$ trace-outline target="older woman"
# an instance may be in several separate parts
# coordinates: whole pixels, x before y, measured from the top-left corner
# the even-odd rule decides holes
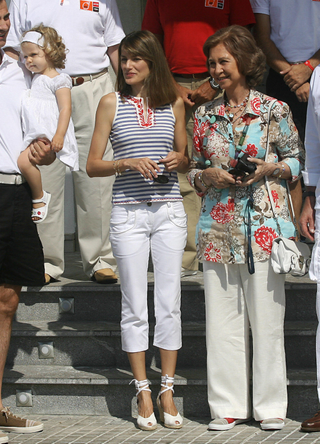
[[[225,93],[218,98],[198,108],[195,121],[194,138],[194,165],[188,175],[190,182],[203,198],[202,209],[197,228],[197,249],[199,259],[203,262],[207,327],[208,400],[213,420],[209,424],[210,430],[228,430],[238,423],[249,420],[251,416],[260,423],[262,429],[281,429],[284,425],[287,403],[285,358],[283,329],[285,305],[284,275],[275,274],[270,264],[270,253],[273,239],[278,236],[277,224],[272,211],[265,181],[269,181],[279,223],[284,236],[290,238],[297,234],[289,213],[286,186],[286,181],[298,180],[303,163],[304,151],[288,106],[258,92],[253,88],[261,81],[265,65],[265,58],[248,30],[237,25],[220,30],[206,41],[204,48],[210,74]],[[253,346],[252,379],[253,389],[252,410],[250,398],[250,365],[249,324],[252,332]],[[265,159],[267,135],[269,131],[269,157]],[[248,172],[244,173],[241,165],[243,161]]]

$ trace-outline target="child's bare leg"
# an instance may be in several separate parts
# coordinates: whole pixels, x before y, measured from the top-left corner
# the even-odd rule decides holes
[[[50,201],[51,197],[50,193],[43,191],[42,186],[41,174],[38,168],[30,162],[28,155],[29,153],[29,147],[20,154],[18,161],[18,165],[23,175],[27,181],[31,189],[32,197],[32,202],[33,208],[31,217],[34,223],[39,223],[43,222],[46,218],[48,213],[48,208]]]
[[[28,157],[29,147],[22,152],[18,158],[18,166],[23,175],[27,181],[31,189],[32,195],[32,199],[41,199],[43,196],[43,191],[42,187],[41,174],[37,166],[32,165]],[[33,204],[38,206],[43,206],[43,204]]]

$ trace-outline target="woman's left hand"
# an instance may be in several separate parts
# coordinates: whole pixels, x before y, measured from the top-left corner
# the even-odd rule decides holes
[[[256,168],[255,172],[247,176],[241,181],[240,179],[236,179],[236,185],[239,186],[245,187],[259,181],[260,180],[265,176],[271,176],[274,170],[274,164],[272,163],[268,163],[261,159],[253,158],[248,158],[248,162],[249,161],[256,164],[257,168]]]
[[[165,168],[165,170],[169,172],[177,169],[182,162],[184,158],[184,155],[180,152],[174,151],[170,151],[166,157],[159,160],[158,164],[164,164]]]

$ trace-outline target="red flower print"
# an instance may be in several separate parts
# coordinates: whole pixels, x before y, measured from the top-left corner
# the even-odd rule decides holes
[[[197,152],[200,152],[200,136],[199,127],[199,123],[198,119],[195,119],[194,124],[193,140],[193,144]]]
[[[260,109],[261,102],[259,98],[257,97],[255,97],[250,103],[251,107],[254,112],[259,113]]]
[[[201,137],[205,136],[206,131],[207,131],[210,126],[210,122],[207,120],[203,122],[202,122],[199,129],[200,135]]]
[[[202,122],[199,127],[199,120],[195,118],[194,126],[193,143],[195,148],[197,152],[201,152],[202,143],[200,143],[204,136],[205,136],[205,132],[206,132],[210,125],[209,121]]]
[[[245,150],[245,152],[249,154],[250,157],[256,157],[258,150],[258,148],[253,144],[248,144]]]
[[[233,220],[233,215],[229,214],[234,211],[234,199],[230,199],[228,203],[224,204],[220,202],[216,204],[213,208],[210,213],[211,217],[219,223],[225,224]]]
[[[222,105],[221,106],[219,109],[218,115],[221,116],[223,116],[225,113],[225,107],[226,106]]]
[[[273,192],[271,192],[273,200],[276,205],[276,208],[280,208],[279,201],[279,197],[278,193],[274,190],[271,191]]]
[[[256,230],[255,235],[254,233],[256,243],[265,251],[269,254],[271,254],[272,243],[275,238],[279,236],[278,235],[275,231],[275,230],[269,227],[268,227],[263,226]]]
[[[205,250],[204,254],[205,260],[214,262],[218,262],[219,259],[220,261],[222,257],[221,254],[221,250],[219,249],[215,249],[211,241],[208,246]]]

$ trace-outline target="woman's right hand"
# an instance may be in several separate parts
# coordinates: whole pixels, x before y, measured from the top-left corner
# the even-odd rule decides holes
[[[126,168],[131,170],[140,172],[144,178],[152,180],[156,177],[157,177],[157,173],[161,171],[161,170],[158,164],[154,161],[146,157],[144,158],[133,158],[125,159],[124,161],[124,165]]]
[[[202,178],[205,183],[214,187],[214,188],[221,189],[229,187],[230,185],[234,185],[236,182],[234,177],[225,170],[224,170],[220,168],[208,168],[202,171]]]

